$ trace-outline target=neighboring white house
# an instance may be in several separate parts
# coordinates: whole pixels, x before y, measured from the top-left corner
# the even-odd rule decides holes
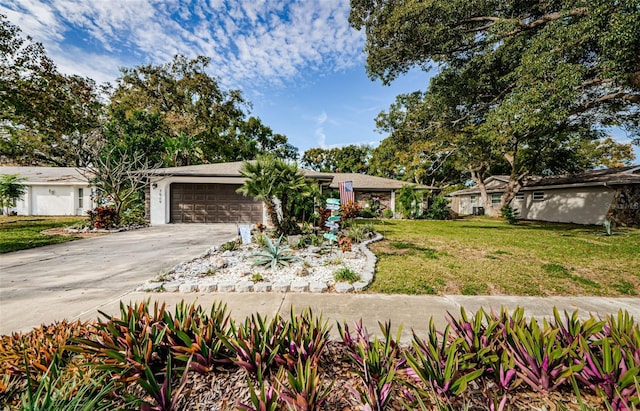
[[[263,203],[235,192],[244,183],[244,178],[239,171],[243,161],[156,169],[150,171],[149,186],[147,193],[150,221],[152,225],[172,223],[214,223],[218,222],[235,223],[267,223],[268,219]],[[395,204],[395,191],[411,183],[360,174],[340,173],[322,173],[306,170],[301,170],[307,178],[315,180],[323,187],[337,190],[339,181],[352,181],[356,201],[362,204],[373,196],[379,197],[384,205],[393,209]],[[428,189],[433,187],[418,186],[417,189]]]
[[[4,167],[0,168],[0,174],[16,174],[25,179],[22,183],[26,186],[26,193],[17,201],[16,206],[9,210],[21,215],[47,216],[52,215],[83,215],[94,206],[91,194],[91,188],[86,178],[75,168],[47,167]]]
[[[614,221],[620,225],[640,225],[640,165],[597,170],[576,174],[540,177],[536,176],[525,180],[522,187],[511,202],[511,206],[518,211],[520,219],[583,224],[601,224],[606,220]],[[453,200],[450,207],[460,215],[482,214],[482,208],[488,206],[481,203],[480,191],[477,186],[449,194]],[[498,206],[508,181],[508,176],[493,176],[488,178],[486,184],[489,200],[494,206]]]

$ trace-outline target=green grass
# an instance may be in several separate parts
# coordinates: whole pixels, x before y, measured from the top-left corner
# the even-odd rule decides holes
[[[621,235],[606,236],[602,227],[528,222],[512,225],[491,218],[470,218],[454,221],[398,220],[377,222],[376,229],[385,236],[384,240],[369,246],[378,257],[375,280],[368,290],[373,293],[496,295],[590,295],[613,296],[637,295],[640,290],[640,230],[617,228]]]
[[[52,228],[69,226],[79,222],[86,221],[85,217],[47,217],[25,216],[18,216],[10,217],[2,216],[0,219],[0,253],[5,253],[25,249],[39,247],[47,245],[61,243],[74,240],[76,237],[40,234],[41,231]]]

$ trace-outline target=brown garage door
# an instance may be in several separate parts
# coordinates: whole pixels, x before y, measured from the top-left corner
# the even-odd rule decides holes
[[[171,223],[254,223],[263,221],[262,202],[256,201],[235,192],[239,185],[219,184],[207,184],[173,183],[170,187],[171,209]]]

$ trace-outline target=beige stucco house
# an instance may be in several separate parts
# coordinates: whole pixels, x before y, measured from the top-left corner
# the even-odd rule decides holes
[[[86,177],[75,168],[55,167],[17,167],[1,166],[0,174],[16,174],[23,178],[22,184],[27,188],[24,195],[16,201],[16,206],[9,210],[18,215],[51,216],[74,215],[86,215],[87,211],[93,208],[92,190]]]
[[[239,170],[243,162],[221,163],[156,169],[149,172],[150,176],[147,195],[150,220],[152,225],[172,223],[211,223],[216,222],[239,223],[267,223],[267,218],[263,203],[235,192],[245,181]],[[314,180],[324,189],[338,189],[338,183],[342,181],[352,181],[356,201],[362,206],[372,197],[378,197],[385,206],[394,209],[396,191],[410,183],[390,179],[350,173],[323,173],[301,169],[307,178]],[[432,187],[420,186],[418,188],[427,189]]]
[[[522,187],[511,202],[511,206],[519,211],[520,219],[583,224],[602,224],[606,220],[613,221],[620,225],[640,225],[640,165],[597,170],[576,174],[552,176],[534,176],[524,181]],[[480,191],[477,186],[449,194],[452,200],[451,206],[454,211],[461,215],[481,214],[481,208],[488,206],[481,203]],[[491,176],[486,182],[489,201],[496,205],[500,204],[500,199],[508,180],[508,176]]]

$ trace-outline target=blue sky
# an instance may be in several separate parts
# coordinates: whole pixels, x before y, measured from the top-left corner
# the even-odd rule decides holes
[[[26,34],[43,43],[61,71],[90,77],[99,82],[113,82],[119,74],[119,68],[151,63],[160,64],[170,61],[175,53],[192,57],[202,54],[211,58],[210,74],[219,78],[225,88],[240,88],[253,105],[252,115],[259,117],[276,132],[286,135],[291,143],[303,151],[312,147],[332,147],[350,144],[377,144],[385,136],[376,132],[374,118],[379,112],[388,108],[398,94],[426,88],[430,77],[427,73],[416,71],[400,78],[388,87],[367,78],[363,53],[364,35],[348,26],[349,0],[42,0],[0,1],[0,13],[4,14]],[[624,134],[616,133],[620,140],[625,141]],[[636,148],[636,155],[640,157],[640,148]]]

